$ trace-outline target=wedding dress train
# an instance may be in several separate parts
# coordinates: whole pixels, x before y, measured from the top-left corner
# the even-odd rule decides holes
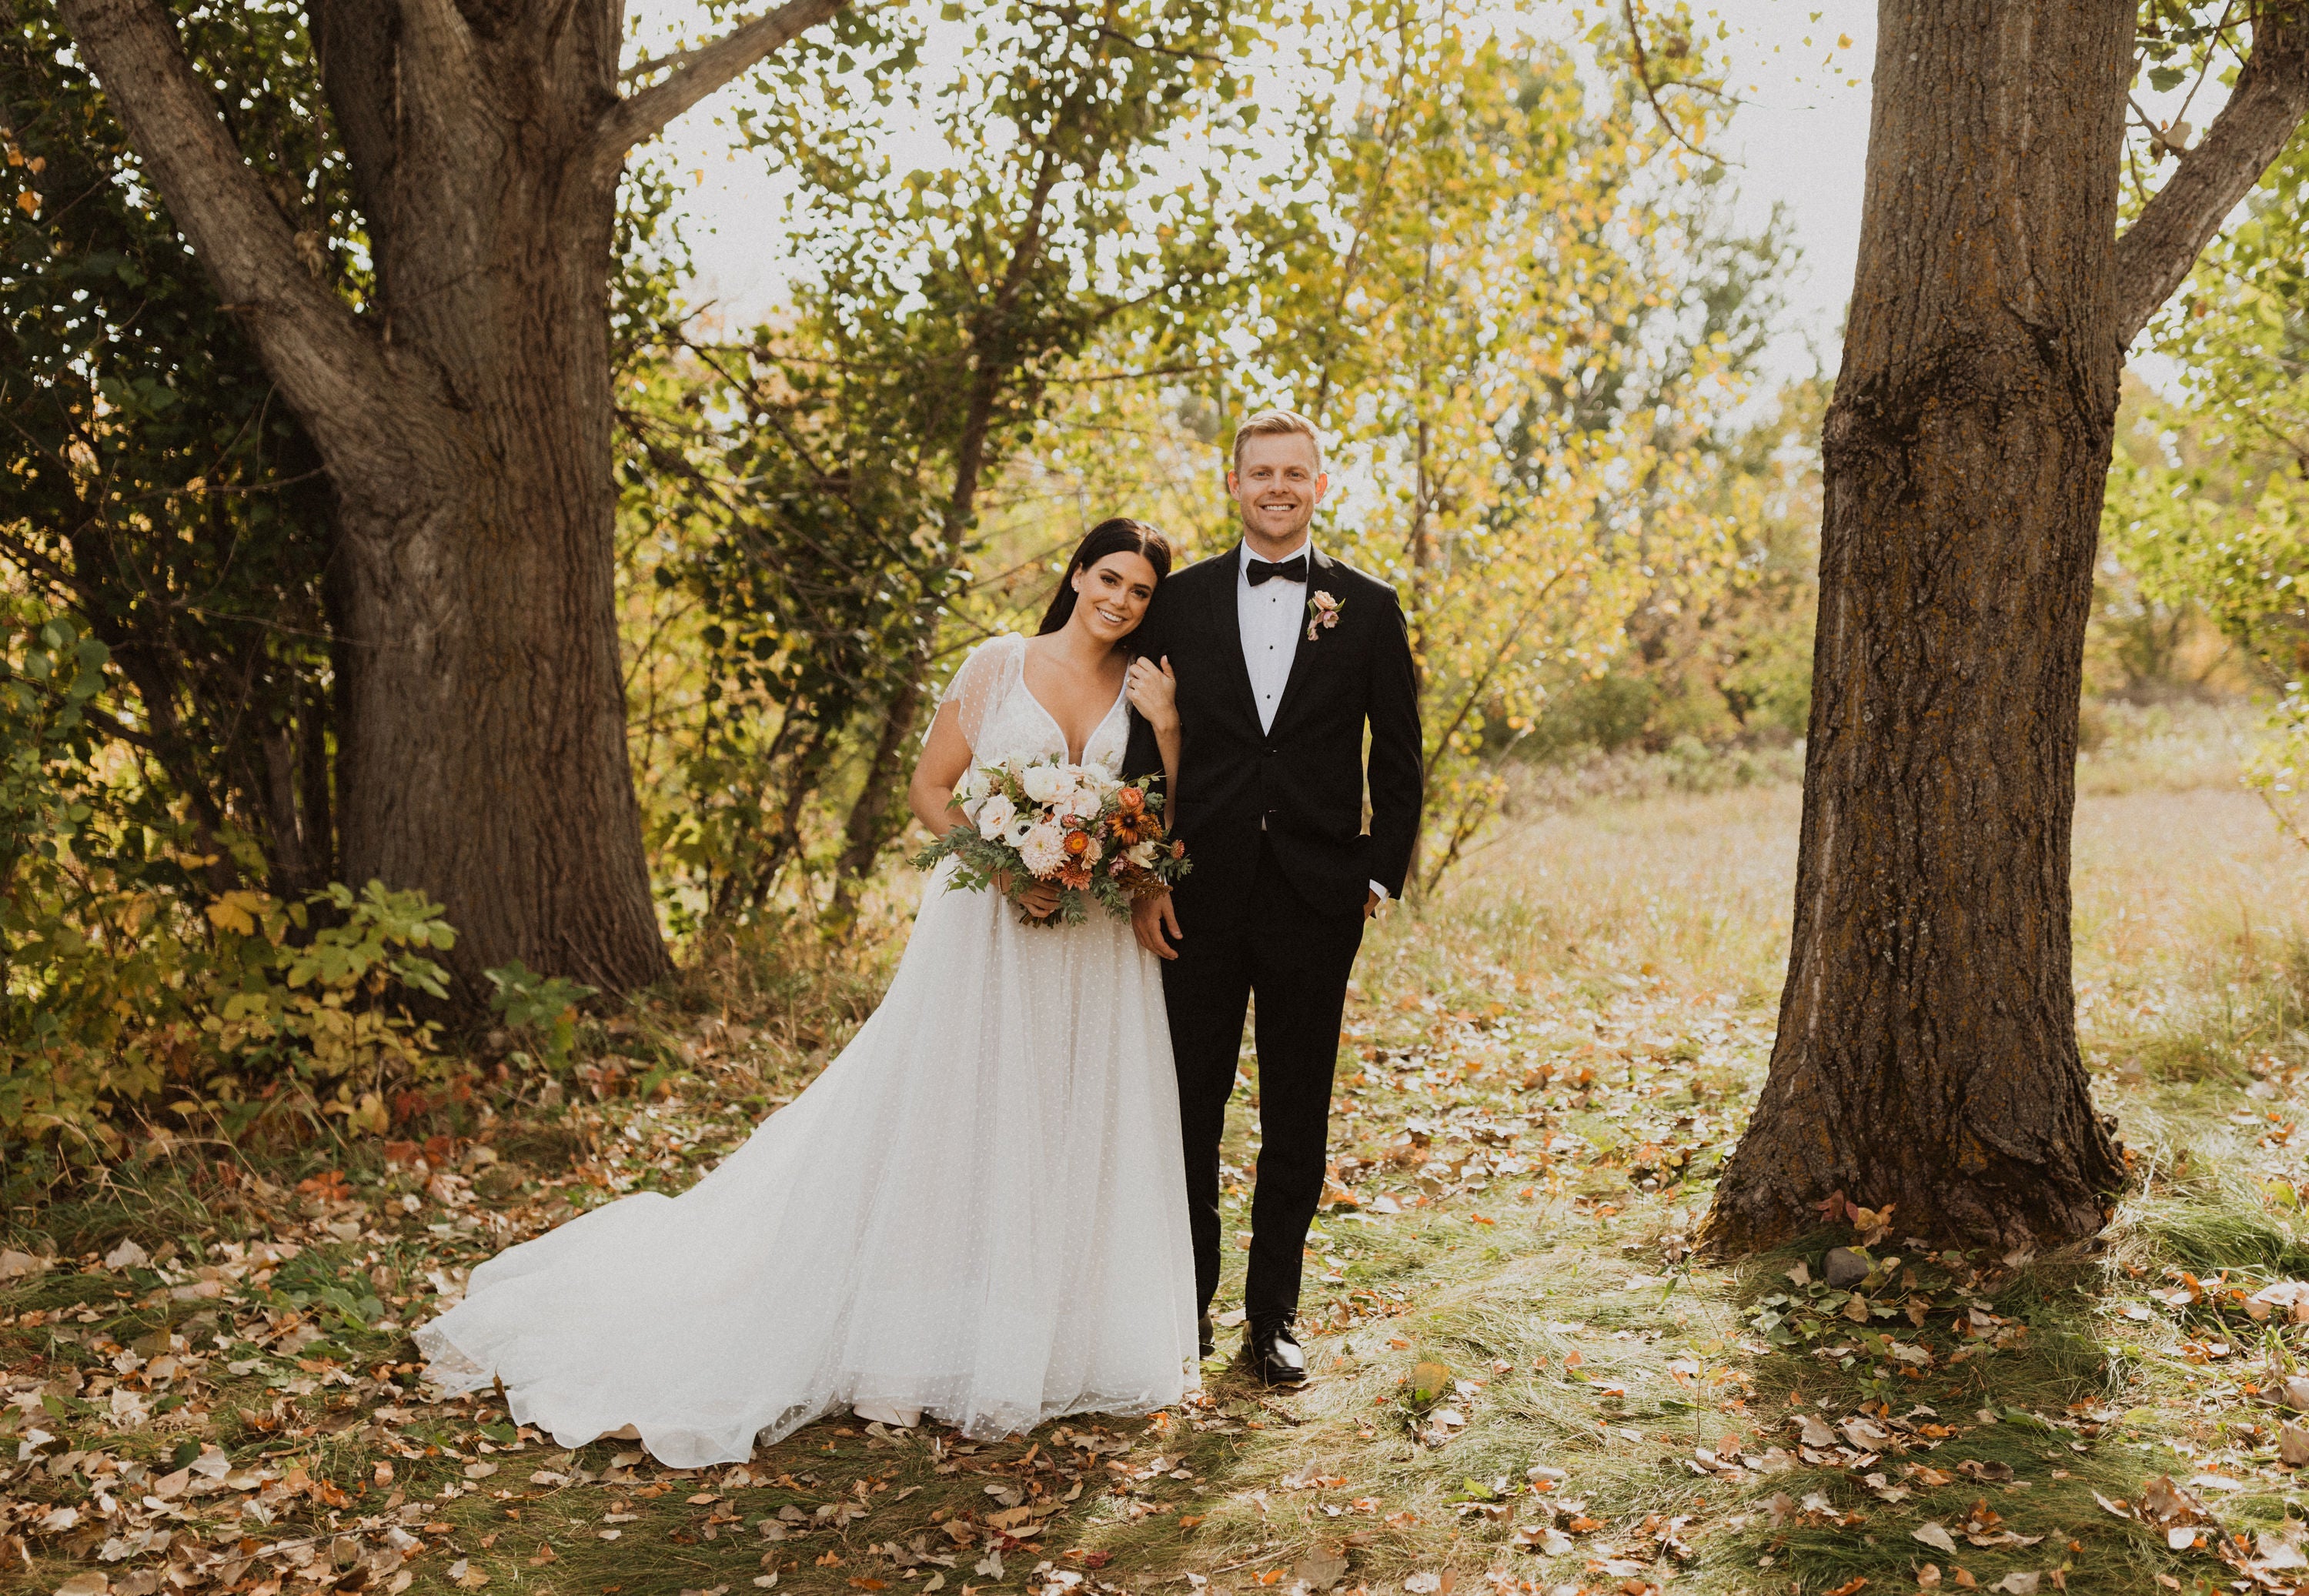
[[[828,1411],[849,1405],[927,1413],[982,1438],[1013,1433],[1065,1413],[1143,1413],[1174,1403],[1194,1385],[1197,1326],[1176,1090],[1158,969],[1123,924],[1098,912],[1079,927],[1026,927],[996,893],[947,890],[948,865],[932,877],[889,994],[853,1040],[806,1091],[683,1195],[636,1195],[596,1209],[475,1269],[465,1298],[415,1334],[434,1380],[450,1391],[505,1385],[514,1416],[572,1447],[631,1424],[653,1455],[675,1467],[731,1462]],[[1064,735],[1023,683],[1024,638],[1001,637],[973,651],[948,695],[979,763],[1066,755]],[[1120,697],[1083,750],[1083,762],[1120,768],[1128,720]]]

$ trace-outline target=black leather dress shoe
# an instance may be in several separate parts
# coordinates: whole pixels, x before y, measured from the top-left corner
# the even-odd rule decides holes
[[[1212,1316],[1206,1313],[1200,1316],[1198,1322],[1198,1356],[1202,1359],[1209,1359],[1215,1351],[1215,1325]]]
[[[1242,1358],[1257,1377],[1269,1386],[1298,1385],[1307,1379],[1304,1353],[1293,1336],[1288,1319],[1263,1323],[1254,1323],[1244,1342]]]

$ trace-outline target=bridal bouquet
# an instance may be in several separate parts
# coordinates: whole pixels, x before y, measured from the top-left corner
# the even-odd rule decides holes
[[[1080,923],[1094,902],[1119,918],[1129,918],[1132,899],[1165,891],[1189,870],[1182,841],[1163,842],[1162,795],[1146,780],[1123,782],[1095,768],[1052,759],[973,767],[956,790],[956,802],[972,824],[952,830],[916,858],[915,865],[927,869],[950,856],[958,863],[950,885],[966,891],[996,884],[1014,900],[1036,882],[1051,882],[1060,888],[1058,911],[1045,919],[1024,915],[1025,924]]]

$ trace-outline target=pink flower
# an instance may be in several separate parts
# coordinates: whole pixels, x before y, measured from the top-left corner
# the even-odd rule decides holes
[[[1305,634],[1307,641],[1315,641],[1319,630],[1335,627],[1344,608],[1344,600],[1323,590],[1314,590],[1310,595],[1308,601],[1309,623]]]

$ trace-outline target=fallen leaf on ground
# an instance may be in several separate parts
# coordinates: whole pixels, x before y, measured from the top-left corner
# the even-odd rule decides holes
[[[1348,1566],[1346,1557],[1335,1550],[1319,1549],[1300,1559],[1292,1568],[1292,1576],[1316,1590],[1328,1590],[1345,1577]]]

